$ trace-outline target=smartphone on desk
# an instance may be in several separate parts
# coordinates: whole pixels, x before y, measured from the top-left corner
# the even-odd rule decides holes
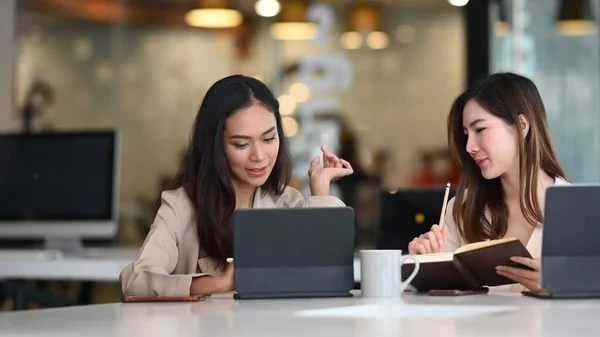
[[[143,297],[129,296],[121,298],[121,302],[126,303],[137,303],[160,302],[198,302],[204,300],[204,296],[198,295],[194,295],[190,296],[167,296],[147,297]]]

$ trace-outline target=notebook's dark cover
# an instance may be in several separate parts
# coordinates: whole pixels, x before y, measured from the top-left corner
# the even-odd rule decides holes
[[[490,246],[471,251],[461,253],[454,256],[455,262],[461,264],[472,273],[475,279],[479,282],[480,286],[488,286],[488,287],[505,285],[515,283],[515,282],[503,276],[497,274],[495,268],[500,265],[511,266],[530,269],[529,268],[518,264],[510,260],[510,257],[517,256],[532,258],[530,254],[519,240],[515,240],[496,245]]]
[[[497,274],[495,268],[499,265],[505,265],[528,268],[510,261],[510,256],[521,256],[531,258],[530,254],[520,241],[515,239],[504,243],[455,254],[452,261],[430,262],[421,262],[419,272],[410,284],[420,291],[428,291],[434,289],[447,289],[470,290],[486,287],[505,285],[515,282]],[[405,263],[402,267],[402,279],[406,279],[414,269],[414,263]]]
[[[427,291],[433,289],[452,289],[463,290],[474,289],[478,287],[478,283],[470,284],[467,279],[456,267],[453,261],[441,261],[439,262],[432,262],[420,263],[420,267],[416,276],[410,283],[413,287],[420,291]],[[414,263],[405,263],[402,267],[402,279],[404,280],[408,278],[414,269]]]

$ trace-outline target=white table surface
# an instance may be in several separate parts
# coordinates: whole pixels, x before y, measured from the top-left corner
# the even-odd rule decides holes
[[[25,279],[58,280],[95,281],[117,282],[119,274],[126,265],[135,259],[139,248],[87,248],[81,256],[64,256],[58,252],[38,250],[24,251],[12,251],[0,250],[0,279],[8,279],[12,278]]]
[[[524,297],[520,295],[496,294],[455,297],[433,297],[409,294],[400,299],[380,300],[352,298],[266,300],[233,300],[230,295],[214,296],[198,303],[122,303],[4,313],[0,313],[0,335],[5,337],[22,336],[242,336],[278,337],[313,336],[429,336],[437,337],[480,336],[500,337],[525,336],[531,337],[578,336],[598,336],[598,322],[600,315],[600,300],[543,300]]]
[[[122,269],[136,257],[139,248],[107,248],[97,249],[91,248],[85,249],[83,256],[64,256],[56,252],[46,251],[0,251],[0,279],[28,279],[51,280],[95,281],[104,282],[118,282],[118,277]],[[354,258],[354,276],[355,282],[360,282],[360,259]]]

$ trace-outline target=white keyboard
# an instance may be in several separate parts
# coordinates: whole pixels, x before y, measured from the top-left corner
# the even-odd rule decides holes
[[[39,249],[0,249],[0,261],[7,261],[11,262],[16,261],[52,261],[66,259],[70,260],[74,259],[109,260],[134,260],[138,253],[139,247],[110,247],[105,248],[84,248],[80,254],[74,255],[65,254],[59,250]]]
[[[58,259],[62,258],[63,254],[57,250],[44,250],[40,249],[36,250],[32,249],[0,249],[0,261],[30,261],[34,260],[39,261],[45,261]]]
[[[123,259],[134,260],[136,257],[140,247],[108,247],[106,248],[85,248],[82,255],[83,258],[94,259]]]

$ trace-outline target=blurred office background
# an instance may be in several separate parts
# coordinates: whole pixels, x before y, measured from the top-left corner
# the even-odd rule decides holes
[[[175,172],[187,143],[194,116],[206,90],[218,79],[236,73],[257,77],[269,85],[279,98],[294,159],[294,186],[307,193],[306,173],[310,159],[319,153],[320,143],[353,163],[356,174],[338,182],[332,191],[356,209],[357,247],[375,247],[381,191],[407,188],[444,186],[449,180],[455,184],[459,175],[447,152],[446,117],[452,100],[474,80],[491,72],[506,70],[521,73],[534,79],[545,101],[552,135],[569,179],[574,182],[597,182],[600,178],[600,111],[599,107],[600,43],[596,29],[600,0],[389,0],[367,1],[339,0],[320,1],[278,0],[4,0],[0,5],[0,126],[2,133],[36,133],[87,132],[111,130],[118,132],[118,227],[115,236],[94,238],[85,244],[109,247],[138,247],[154,217],[156,197]],[[17,286],[75,302],[95,303],[119,300],[120,289],[116,281],[21,278]],[[38,248],[41,237],[4,238],[0,219],[0,248]],[[202,21],[198,9],[227,9],[219,19]],[[12,290],[0,294],[5,311],[16,308]],[[47,307],[33,296],[18,308]]]

